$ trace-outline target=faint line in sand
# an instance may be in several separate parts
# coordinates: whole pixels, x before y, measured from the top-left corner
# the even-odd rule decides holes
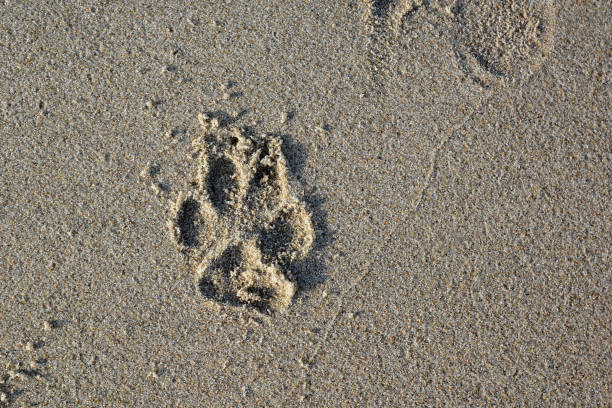
[[[357,284],[367,277],[371,270],[371,266],[376,256],[389,244],[391,237],[393,237],[401,224],[398,224],[388,233],[372,253],[370,259],[362,269],[362,273],[355,279],[351,283],[347,288],[341,291],[337,298],[337,304],[333,315],[326,324],[320,341],[316,344],[312,354],[302,359],[302,364],[308,368],[312,366],[315,359],[324,345],[329,334],[331,328],[335,323],[342,310],[343,299],[352,291]],[[430,186],[436,172],[437,163],[439,155],[444,146],[449,142],[455,132],[463,128],[468,121],[483,107],[494,93],[500,89],[501,85],[497,85],[484,99],[480,105],[472,110],[464,119],[451,128],[430,154],[431,159],[429,168],[425,182],[423,187],[419,193],[418,197],[413,206],[413,212],[418,211],[425,198],[426,191]]]

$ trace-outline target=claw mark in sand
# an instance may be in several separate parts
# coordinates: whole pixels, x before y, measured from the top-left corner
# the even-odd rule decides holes
[[[281,140],[271,135],[258,135],[244,129],[220,125],[218,120],[200,115],[203,135],[192,142],[197,160],[198,168],[193,190],[180,193],[171,210],[169,226],[179,249],[188,256],[195,270],[196,286],[202,295],[214,301],[235,305],[246,305],[261,311],[282,311],[289,305],[297,289],[291,265],[307,256],[311,249],[315,235],[310,213],[296,191],[290,186],[285,159],[281,149]]]

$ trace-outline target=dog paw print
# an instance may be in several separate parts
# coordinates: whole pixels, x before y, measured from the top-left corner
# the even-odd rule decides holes
[[[203,130],[202,136],[193,142],[194,156],[197,161],[197,173],[190,191],[180,193],[171,213],[170,226],[178,247],[193,260],[197,287],[202,295],[217,302],[250,306],[262,311],[282,311],[289,305],[296,291],[295,276],[292,276],[291,265],[307,256],[313,244],[315,234],[309,211],[290,186],[286,161],[281,149],[281,139],[270,135],[259,135],[244,129],[220,125],[217,120],[201,115],[200,120]]]

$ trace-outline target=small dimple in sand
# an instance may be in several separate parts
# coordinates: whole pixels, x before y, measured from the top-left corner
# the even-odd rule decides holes
[[[178,248],[187,255],[195,271],[196,286],[201,294],[210,300],[235,305],[246,305],[261,311],[280,311],[286,309],[296,292],[295,277],[291,275],[291,264],[306,257],[314,242],[314,231],[310,214],[296,189],[290,186],[286,162],[281,149],[281,140],[274,136],[256,134],[245,129],[220,125],[218,120],[199,115],[203,133],[192,144],[197,162],[197,170],[192,190],[180,192],[171,209],[169,224]]]

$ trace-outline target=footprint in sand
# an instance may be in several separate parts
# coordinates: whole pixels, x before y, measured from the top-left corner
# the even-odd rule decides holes
[[[489,83],[500,77],[514,82],[523,80],[537,70],[552,49],[555,18],[552,0],[485,0],[473,1],[459,0],[449,9],[455,20],[454,30],[458,62],[461,67],[467,74],[484,82]]]
[[[199,119],[204,133],[193,142],[198,169],[191,191],[181,192],[172,209],[169,225],[178,246],[189,258],[195,270],[196,284],[201,294],[214,301],[235,305],[246,305],[261,311],[282,311],[289,305],[296,291],[296,277],[292,275],[292,264],[305,258],[311,250],[315,236],[311,216],[303,201],[290,185],[286,162],[281,149],[281,140],[272,135],[258,135],[244,129],[220,125],[218,120],[201,115]]]
[[[513,82],[520,82],[537,70],[552,49],[555,24],[555,17],[553,0],[373,0],[371,8],[371,23],[373,27],[372,52],[378,65],[384,65],[388,56],[396,49],[401,37],[421,23],[434,21],[441,35],[451,42],[454,50],[457,67],[475,82],[486,88],[501,79]]]

